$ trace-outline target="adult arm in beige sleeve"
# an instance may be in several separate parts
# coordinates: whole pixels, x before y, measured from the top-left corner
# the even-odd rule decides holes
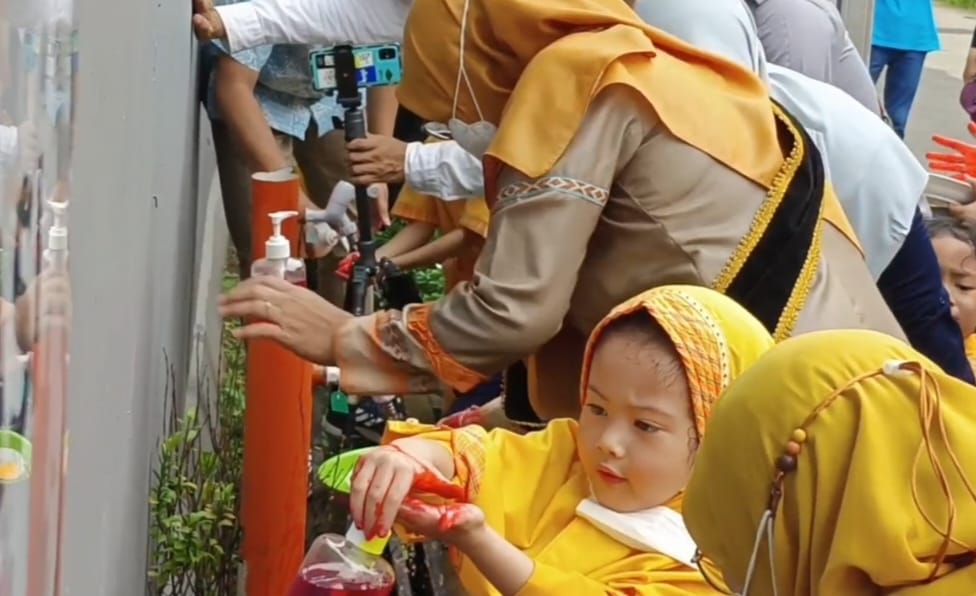
[[[495,186],[499,189],[492,212],[485,246],[477,264],[474,279],[434,303],[409,307],[403,312],[388,311],[348,321],[338,332],[336,340],[337,365],[341,368],[344,388],[351,393],[407,393],[432,390],[439,380],[464,392],[516,360],[532,353],[558,332],[566,314],[591,235],[599,220],[615,176],[637,151],[652,123],[636,105],[632,92],[625,88],[609,88],[594,100],[570,147],[548,174],[532,180],[509,168],[503,169]]]

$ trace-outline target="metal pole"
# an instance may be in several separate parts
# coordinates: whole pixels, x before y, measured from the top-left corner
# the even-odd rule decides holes
[[[838,7],[846,25],[852,40],[864,60],[868,63],[872,40],[875,0],[838,0]]]

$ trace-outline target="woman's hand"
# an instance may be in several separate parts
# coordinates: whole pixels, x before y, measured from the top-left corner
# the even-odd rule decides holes
[[[245,318],[245,325],[234,331],[234,336],[242,340],[255,339],[272,339],[308,361],[326,365],[335,364],[334,335],[340,326],[354,316],[331,304],[307,288],[300,287],[275,277],[258,277],[244,281],[219,299],[219,311],[222,318]]]
[[[199,41],[209,41],[222,39],[226,37],[226,31],[221,18],[218,12],[215,8],[212,0],[194,0],[193,7],[192,25],[196,36]]]
[[[367,138],[351,140],[347,145],[348,158],[350,166],[351,180],[354,184],[368,185],[376,183],[382,183],[393,184],[403,182],[407,144],[391,136],[369,134]]]

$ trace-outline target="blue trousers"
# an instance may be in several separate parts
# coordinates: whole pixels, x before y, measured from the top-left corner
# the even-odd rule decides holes
[[[930,240],[925,230],[921,213],[917,211],[911,228],[901,248],[879,279],[877,284],[880,291],[914,348],[942,367],[947,374],[976,385],[973,372],[965,353],[961,330],[951,314],[949,296],[942,282],[938,261]]]
[[[899,137],[904,138],[910,112],[921,78],[927,52],[895,49],[872,45],[869,68],[872,79],[877,82],[883,70],[887,68],[886,78],[883,95],[885,108]]]

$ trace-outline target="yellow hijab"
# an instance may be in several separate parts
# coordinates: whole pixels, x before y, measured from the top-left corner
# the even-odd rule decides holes
[[[603,88],[619,83],[638,91],[672,134],[767,188],[783,164],[772,110],[765,86],[755,75],[738,64],[696,48],[643,22],[623,0],[469,0],[463,62],[471,88],[460,82],[457,118],[469,123],[479,120],[472,92],[486,120],[500,127],[488,154],[486,188],[491,190],[491,176],[500,161],[534,179],[548,172],[561,157],[575,135],[592,100]],[[399,101],[425,120],[445,122],[451,117],[459,71],[461,22],[466,0],[415,0],[407,22],[402,49],[404,76],[398,90]]]
[[[704,435],[706,423],[713,405],[730,383],[774,345],[770,335],[759,321],[732,299],[711,289],[695,286],[672,285],[657,287],[642,293],[615,307],[593,330],[588,340],[584,356],[579,395],[585,396],[595,348],[604,329],[614,320],[644,310],[661,326],[676,348],[687,376],[692,409],[699,438]]]
[[[715,410],[684,500],[685,522],[701,549],[735,585],[744,581],[759,522],[769,502],[778,462],[795,451],[795,469],[781,478],[782,500],[775,509],[774,542],[776,581],[779,595],[858,596],[862,595],[937,596],[976,594],[976,567],[966,555],[976,548],[976,442],[976,389],[945,374],[927,359],[896,339],[871,331],[829,331],[800,336],[781,343],[733,383]],[[768,544],[760,544],[757,570],[748,594],[759,596],[773,595]]]

